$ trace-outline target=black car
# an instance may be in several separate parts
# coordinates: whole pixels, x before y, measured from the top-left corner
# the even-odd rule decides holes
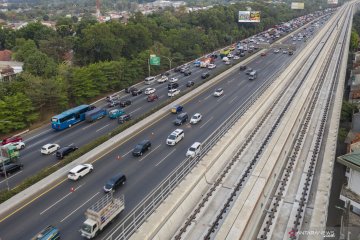
[[[130,93],[135,89],[137,88],[131,87],[129,88],[125,88],[125,93]]]
[[[169,76],[171,74],[168,72],[166,72],[160,75],[162,76],[160,77],[165,76]]]
[[[119,104],[120,107],[125,107],[131,105],[132,102],[129,100],[122,100],[124,101],[120,101]]]
[[[148,140],[144,140],[142,141],[138,144],[135,147],[132,153],[134,157],[135,156],[142,156],[144,152],[145,153],[148,149],[149,150],[151,146],[151,142]]]
[[[179,84],[175,82],[173,83],[169,83],[168,86],[169,91],[170,89],[174,89],[179,87]]]
[[[244,51],[243,53],[242,51],[239,56],[242,57],[246,56],[245,55]]]
[[[191,71],[190,70],[186,70],[185,72],[184,70],[184,76],[187,76],[191,75]]]
[[[132,95],[132,96],[136,96],[142,94],[142,90],[140,90],[136,88],[131,91]]]
[[[188,81],[186,85],[186,87],[190,87],[194,85],[194,82],[192,81]]]
[[[0,168],[0,174],[4,176],[5,176],[5,172],[6,174],[7,175],[11,175],[11,174],[20,170],[23,168],[23,164],[19,163],[11,163],[7,165],[4,165],[6,166]]]
[[[109,192],[114,190],[121,185],[125,184],[126,180],[126,176],[122,173],[119,173],[108,180],[103,188],[105,192]]]
[[[184,73],[189,70],[189,67],[187,66],[183,66],[185,67],[180,68],[180,72],[183,73]]]
[[[290,51],[289,50],[288,55],[293,55],[293,53],[294,52]]]
[[[181,69],[180,65],[179,67],[174,68],[174,72],[179,72]]]
[[[123,114],[125,115],[121,115],[118,119],[118,123],[121,124],[127,121],[131,120],[131,115],[129,114]]]
[[[58,150],[57,149],[56,156],[59,159],[63,159],[64,157],[72,152],[76,151],[79,148],[75,146],[67,146],[62,148]]]
[[[188,114],[186,112],[182,112],[184,113],[179,113],[181,114],[177,115],[177,117],[174,122],[174,124],[178,126],[184,124],[182,123],[186,123],[188,119]]]
[[[245,65],[241,65],[239,69],[240,69],[240,71],[246,70],[247,66]]]
[[[210,75],[207,71],[205,74],[204,72],[201,76],[202,79],[205,79],[209,77]]]

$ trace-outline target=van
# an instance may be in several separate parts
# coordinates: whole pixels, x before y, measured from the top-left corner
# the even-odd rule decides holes
[[[122,173],[119,173],[108,180],[103,188],[105,192],[109,192],[114,190],[121,185],[125,184],[126,180],[126,176]]]
[[[184,138],[184,133],[182,129],[177,129],[173,131],[168,137],[166,141],[167,146],[168,145],[172,145],[171,146],[175,145]]]
[[[186,153],[186,157],[194,157],[198,155],[199,155],[201,148],[201,144],[200,142],[197,142],[193,143],[189,149],[188,149]]]
[[[145,77],[144,83],[145,81],[145,84],[149,85],[155,82],[155,77],[151,76],[150,76],[146,78]]]
[[[174,124],[178,126],[183,124],[183,123],[187,122],[188,118],[188,114],[185,112],[181,113],[177,116],[177,117],[174,122]]]
[[[249,75],[249,80],[253,80],[257,78],[257,71],[253,70],[255,71],[250,72]]]

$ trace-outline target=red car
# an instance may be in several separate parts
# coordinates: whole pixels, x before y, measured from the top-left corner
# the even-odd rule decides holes
[[[266,52],[264,52],[260,54],[262,55],[260,56],[266,56],[267,55]]]
[[[23,140],[21,136],[12,136],[14,137],[9,137],[2,140],[2,145],[5,145],[9,143],[19,142],[23,142],[21,141]]]
[[[158,99],[158,96],[155,94],[150,94],[149,96],[148,94],[147,100],[148,102],[152,102]]]

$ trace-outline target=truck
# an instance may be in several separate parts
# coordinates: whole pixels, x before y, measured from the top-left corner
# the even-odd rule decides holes
[[[56,240],[60,239],[60,234],[59,229],[51,225],[49,225],[40,232],[34,236],[31,240]]]
[[[85,211],[85,215],[86,219],[83,224],[80,231],[82,237],[86,237],[88,239],[92,239],[101,231],[116,217],[123,211],[125,207],[124,196],[122,195],[118,198],[113,197],[113,191],[111,191],[106,194],[94,204],[89,208]]]
[[[88,122],[93,122],[97,120],[106,116],[107,114],[107,113],[106,109],[100,108],[96,108],[92,110],[85,113],[85,120]]]
[[[2,164],[7,164],[11,162],[14,162],[19,159],[19,153],[18,149],[10,144],[8,144],[0,147],[1,154],[0,155],[0,166],[4,165]]]
[[[226,57],[231,51],[228,49],[223,49],[225,50],[221,50],[220,53],[220,58]]]
[[[207,58],[202,58],[200,61],[200,67],[203,68],[207,68],[209,64],[213,63],[214,61],[214,59],[210,57],[205,57]]]
[[[125,114],[125,111],[123,109],[119,108],[118,109],[114,109],[108,112],[110,113],[108,114],[110,119],[115,119],[124,114]]]

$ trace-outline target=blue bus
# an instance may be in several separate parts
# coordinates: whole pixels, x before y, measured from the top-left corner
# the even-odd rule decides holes
[[[62,113],[51,118],[51,124],[53,129],[58,130],[62,130],[66,128],[68,128],[77,123],[85,120],[85,113],[95,108],[94,106],[88,105],[81,105],[74,108],[68,110]]]
[[[58,240],[60,239],[60,235],[59,230],[55,227],[50,225],[44,229],[34,237],[30,240]]]

